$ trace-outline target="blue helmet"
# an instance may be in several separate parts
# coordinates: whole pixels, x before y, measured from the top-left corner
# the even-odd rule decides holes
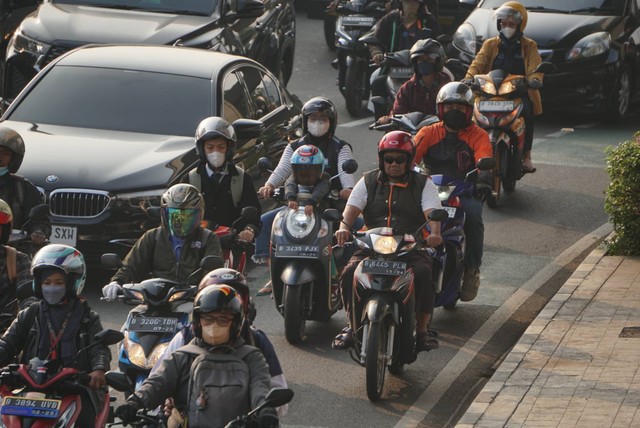
[[[302,145],[294,151],[291,158],[291,162],[294,178],[298,184],[307,185],[315,185],[320,179],[324,171],[325,165],[325,158],[321,150],[312,145]]]
[[[42,272],[53,269],[57,269],[64,273],[66,278],[66,296],[78,296],[83,290],[86,278],[86,267],[83,255],[76,249],[70,246],[61,244],[51,244],[44,247],[35,254],[31,264],[31,272],[33,276],[33,290],[36,297],[42,298]]]

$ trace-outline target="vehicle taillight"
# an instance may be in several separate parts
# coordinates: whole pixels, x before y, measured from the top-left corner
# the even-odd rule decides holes
[[[447,205],[451,207],[461,207],[461,205],[460,200],[458,196],[455,196],[448,199]]]

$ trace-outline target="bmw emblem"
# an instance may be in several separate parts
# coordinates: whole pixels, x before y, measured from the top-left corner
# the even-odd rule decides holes
[[[55,175],[48,175],[45,179],[47,183],[54,183],[58,181],[59,177]]]

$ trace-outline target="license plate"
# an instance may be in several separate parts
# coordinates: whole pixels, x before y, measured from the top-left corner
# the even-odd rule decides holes
[[[443,210],[444,209],[447,211],[449,219],[450,218],[454,218],[456,213],[456,207],[451,207],[443,206]]]
[[[288,257],[297,258],[311,258],[316,259],[319,255],[319,246],[303,245],[277,244],[275,252],[275,257],[280,258]]]
[[[149,317],[135,316],[130,320],[129,330],[136,332],[147,332],[170,333],[177,331],[178,322],[178,318],[154,317]]]
[[[483,112],[501,112],[512,111],[515,105],[514,101],[499,101],[483,100],[479,102],[479,110]]]
[[[0,414],[39,418],[56,418],[58,417],[61,405],[61,400],[42,399],[38,399],[22,397],[4,397],[2,405],[0,409]]]
[[[363,260],[362,265],[362,272],[370,274],[385,275],[399,276],[404,274],[406,270],[407,264],[404,262],[389,261],[367,260]]]
[[[389,72],[389,76],[393,79],[410,79],[413,73],[413,69],[410,67],[391,67]]]
[[[342,18],[342,24],[346,26],[368,27],[372,27],[375,23],[375,19],[373,17],[363,16],[346,16]]]
[[[52,232],[50,238],[50,242],[53,244],[63,244],[75,247],[77,240],[77,227],[64,226],[58,225],[52,225]]]

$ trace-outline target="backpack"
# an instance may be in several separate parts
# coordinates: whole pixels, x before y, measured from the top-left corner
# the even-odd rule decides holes
[[[224,427],[227,423],[241,415],[247,414],[250,410],[250,397],[249,393],[250,381],[249,367],[245,360],[247,356],[260,351],[255,347],[243,345],[235,349],[234,353],[222,354],[212,353],[194,344],[188,344],[177,350],[196,356],[190,367],[188,393],[187,426],[192,427]]]
[[[230,186],[232,201],[236,208],[240,202],[242,195],[243,191],[244,175],[245,171],[241,168],[236,166],[236,170],[238,171],[238,175],[231,175],[231,181]],[[197,188],[199,192],[202,192],[202,180],[200,175],[197,171],[197,168],[193,168],[188,174],[189,184],[190,184]]]

